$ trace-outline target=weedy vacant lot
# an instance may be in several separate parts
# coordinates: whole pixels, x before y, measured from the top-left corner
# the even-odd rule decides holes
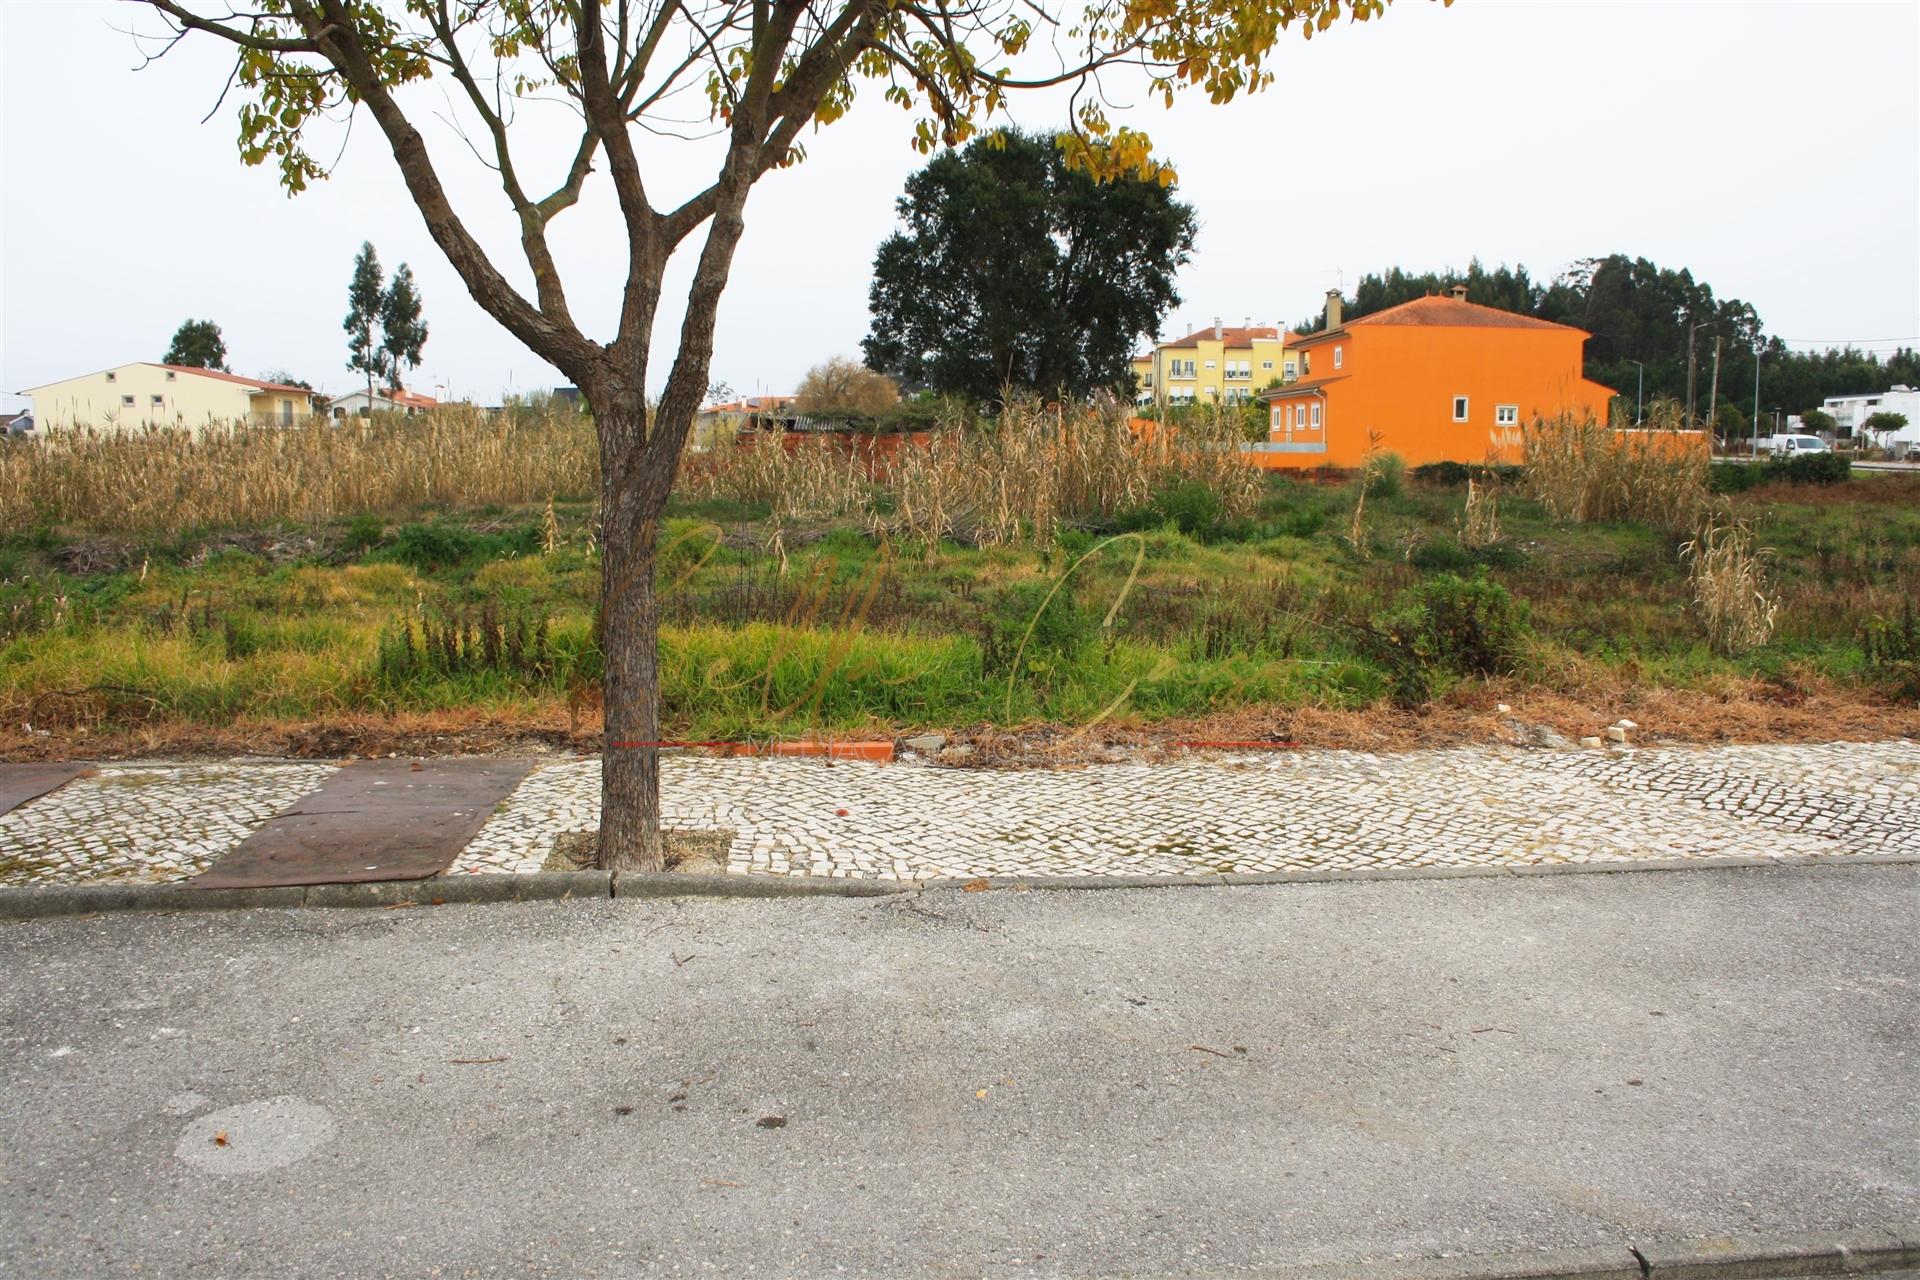
[[[1498,736],[1494,702],[1519,703],[1526,720],[1582,731],[1623,714],[1671,738],[1862,736],[1920,732],[1920,477],[1724,471],[1658,447],[1567,423],[1537,426],[1528,469],[1438,468],[1410,475],[1387,455],[1348,478],[1267,477],[1232,460],[1232,423],[1189,423],[1170,439],[1140,439],[1123,417],[1016,406],[991,425],[947,429],[899,450],[771,440],[689,456],[665,542],[664,700],[671,732],[697,740],[973,728],[978,736],[1094,726],[1094,736],[1277,737],[1367,745]],[[543,734],[586,747],[598,728],[594,606],[600,582],[590,425],[550,412],[191,439],[168,434],[0,451],[0,752],[23,754],[249,745],[289,751]]]

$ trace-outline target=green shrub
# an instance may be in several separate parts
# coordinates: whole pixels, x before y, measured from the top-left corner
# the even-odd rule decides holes
[[[1744,492],[1770,480],[1770,468],[1764,465],[1733,463],[1715,463],[1708,469],[1709,487],[1714,493],[1729,494]]]
[[[1474,561],[1474,556],[1452,539],[1441,537],[1427,540],[1414,549],[1409,558],[1410,563],[1416,568],[1429,572],[1463,573],[1470,569]]]
[[[1861,630],[1860,639],[1866,673],[1870,681],[1889,697],[1904,700],[1920,699],[1920,616],[1911,597],[1903,600],[1901,614],[1894,619],[1877,618],[1867,623]]]
[[[1771,478],[1781,479],[1794,484],[1830,485],[1848,481],[1851,473],[1851,460],[1844,455],[1831,452],[1804,454],[1770,463],[1767,468]]]
[[[1121,512],[1114,518],[1113,527],[1119,531],[1138,531],[1173,526],[1187,536],[1201,542],[1244,539],[1254,535],[1254,527],[1249,521],[1229,519],[1225,501],[1215,489],[1204,481],[1188,479],[1159,490],[1147,504]]]
[[[986,675],[1002,675],[1012,670],[1017,657],[1021,671],[1045,678],[1070,663],[1090,644],[1096,628],[1093,618],[1075,601],[1070,585],[1062,585],[1056,592],[1052,581],[1018,583],[1002,591],[986,623],[981,639],[983,670]]]
[[[376,516],[362,515],[353,518],[349,524],[344,541],[344,549],[351,554],[367,551],[379,543],[384,535],[384,523]]]
[[[531,524],[505,530],[480,533],[455,523],[437,521],[430,524],[410,523],[399,528],[382,556],[421,570],[448,567],[468,561],[535,554],[541,548],[541,529]]]
[[[1407,468],[1404,460],[1396,453],[1388,452],[1375,457],[1371,465],[1371,481],[1369,485],[1369,493],[1376,498],[1391,499],[1399,497],[1403,491]]]
[[[1441,573],[1402,594],[1397,609],[1380,621],[1379,628],[1414,653],[1425,666],[1462,675],[1489,676],[1512,671],[1523,641],[1530,632],[1529,611],[1524,601],[1517,600],[1502,586],[1479,575],[1471,579]]]

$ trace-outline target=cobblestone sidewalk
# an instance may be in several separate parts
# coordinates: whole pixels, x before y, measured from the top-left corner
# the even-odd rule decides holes
[[[1169,763],[1104,765],[1071,770],[1010,772],[795,759],[671,757],[662,764],[666,817],[671,827],[732,829],[730,872],[905,878],[1008,875],[1161,874],[1766,857],[1920,854],[1920,743],[1893,743],[1681,749],[1546,751],[1480,748],[1384,755],[1337,751],[1197,756]],[[209,764],[132,763],[107,766],[0,817],[0,884],[179,880],[203,870],[254,828],[316,788],[337,767],[326,763],[234,761]],[[457,858],[449,874],[538,871],[558,835],[597,825],[598,760],[541,763]]]

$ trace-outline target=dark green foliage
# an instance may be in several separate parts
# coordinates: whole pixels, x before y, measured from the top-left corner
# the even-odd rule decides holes
[[[1742,493],[1761,485],[1778,482],[1806,485],[1832,485],[1846,482],[1851,476],[1851,460],[1844,455],[1829,452],[1802,454],[1787,458],[1776,458],[1757,464],[1717,463],[1709,469],[1709,486],[1716,493]]]
[[[343,544],[345,550],[350,554],[363,552],[370,549],[379,543],[384,535],[384,524],[377,516],[363,515],[353,518],[348,527]]]
[[[1920,699],[1920,612],[1916,611],[1914,600],[1909,596],[1902,601],[1901,613],[1894,619],[1875,618],[1861,629],[1860,641],[1867,677],[1889,697],[1904,700]]]
[[[369,390],[383,368],[383,355],[376,333],[383,295],[384,276],[374,247],[367,241],[356,257],[349,289],[350,309],[342,324],[348,336],[349,356],[347,368],[366,374]]]
[[[1097,628],[1092,617],[1077,604],[1069,584],[1054,592],[1054,581],[1018,583],[1002,591],[980,634],[983,672],[986,677],[1003,676],[1013,671],[1017,658],[1020,673],[1043,682],[1069,663],[1089,645]]]
[[[1529,611],[1524,601],[1516,600],[1505,587],[1484,577],[1464,578],[1450,573],[1437,575],[1403,593],[1395,610],[1377,621],[1376,626],[1417,657],[1425,667],[1464,676],[1490,676],[1511,672],[1523,641],[1530,632]]]
[[[1009,388],[1079,398],[1105,387],[1132,397],[1131,355],[1142,335],[1158,335],[1160,317],[1178,301],[1173,279],[1191,251],[1197,226],[1194,211],[1158,184],[1129,177],[1102,184],[1068,167],[1052,139],[1008,131],[977,140],[961,151],[944,152],[908,180],[897,210],[905,226],[882,243],[876,255],[870,297],[872,328],[862,347],[868,366],[896,377],[906,389],[929,388],[983,402],[994,402]]]
[[[380,299],[381,347],[379,356],[388,384],[396,388],[402,386],[402,370],[419,367],[429,328],[421,317],[422,303],[409,266],[403,262],[397,268],[389,286]]]
[[[379,683],[391,689],[423,679],[447,679],[493,672],[534,682],[547,678],[555,668],[545,615],[531,621],[526,611],[514,610],[503,614],[491,600],[477,610],[414,621],[404,619],[382,630],[378,643],[375,671]]]
[[[1474,556],[1452,539],[1442,537],[1426,540],[1414,549],[1408,560],[1414,567],[1429,572],[1463,573],[1470,570],[1475,560]]]
[[[1795,484],[1831,485],[1846,482],[1851,476],[1851,459],[1837,452],[1803,454],[1770,462],[1766,468],[1772,478],[1777,478]]]
[[[1147,505],[1118,514],[1114,526],[1121,531],[1135,531],[1162,527],[1170,523],[1188,536],[1204,542],[1232,535],[1236,530],[1227,522],[1224,504],[1217,493],[1203,481],[1189,480],[1172,485],[1155,494]]]
[[[176,332],[167,351],[162,358],[162,363],[223,371],[227,370],[227,355],[220,327],[211,320],[190,320],[184,322]]]
[[[1708,471],[1709,488],[1716,493],[1728,494],[1741,493],[1767,482],[1771,478],[1768,465],[1753,465],[1737,463],[1714,463]]]
[[[228,614],[222,618],[221,632],[223,653],[228,662],[241,661],[261,651],[264,646],[263,638],[259,626],[252,616],[244,614]]]
[[[395,531],[390,546],[384,548],[377,558],[394,560],[422,570],[444,568],[471,561],[533,554],[540,546],[540,530],[536,526],[526,525],[503,531],[479,533],[456,523],[437,521],[430,524],[406,524]]]

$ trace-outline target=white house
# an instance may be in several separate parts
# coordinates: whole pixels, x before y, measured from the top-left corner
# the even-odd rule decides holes
[[[412,416],[437,406],[439,402],[433,397],[405,390],[376,390],[370,398],[365,388],[331,400],[328,412],[334,420],[369,416],[369,405],[374,413]]]
[[[32,401],[32,415],[40,431],[84,426],[103,431],[127,430],[147,426],[181,426],[198,429],[211,425],[253,422],[291,425],[313,413],[313,391],[198,367],[139,362],[20,391]]]
[[[1878,433],[1873,436],[1873,444],[1904,453],[1920,448],[1920,392],[1905,385],[1896,385],[1886,392],[1827,397],[1821,409],[1833,416],[1840,431],[1849,434],[1857,434],[1866,420],[1875,414],[1885,412],[1905,415],[1908,425],[1896,433]]]

